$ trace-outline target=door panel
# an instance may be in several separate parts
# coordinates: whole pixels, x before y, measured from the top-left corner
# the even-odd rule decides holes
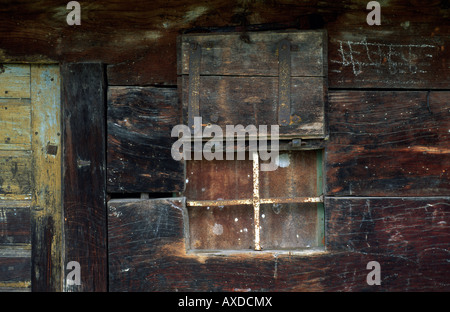
[[[59,65],[49,65],[7,64],[0,66],[0,270],[0,291],[31,291],[36,275],[43,279],[47,279],[48,273],[33,269],[42,264],[42,260],[59,270],[61,237],[60,225],[61,221],[61,199],[60,92]],[[45,257],[38,256],[44,251],[51,256]],[[43,249],[43,244],[52,247]]]

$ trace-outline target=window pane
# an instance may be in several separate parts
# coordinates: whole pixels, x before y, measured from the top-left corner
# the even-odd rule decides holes
[[[254,237],[253,208],[251,205],[238,205],[240,206],[196,207],[188,207],[189,219],[189,231],[190,249],[198,250],[225,249],[238,250],[247,249],[252,250],[254,247]]]
[[[322,239],[318,238],[317,234],[323,226],[318,218],[318,205],[322,205],[315,203],[301,203],[299,204],[265,204],[261,205],[261,214],[260,218],[261,230],[261,245],[263,250],[274,249],[297,249],[322,246]]]

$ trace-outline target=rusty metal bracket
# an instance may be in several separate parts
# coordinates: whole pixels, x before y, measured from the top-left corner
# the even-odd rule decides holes
[[[289,125],[290,121],[291,109],[291,82],[290,84],[291,76],[291,46],[290,42],[286,38],[278,43],[279,76],[278,97],[278,122],[280,126],[285,126]]]
[[[200,80],[200,76],[201,50],[201,46],[197,43],[191,43],[189,51],[189,87],[188,110],[188,125],[190,129],[194,130],[194,117],[199,116],[199,100]]]

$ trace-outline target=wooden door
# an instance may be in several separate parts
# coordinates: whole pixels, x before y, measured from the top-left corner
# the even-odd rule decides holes
[[[57,285],[61,279],[61,208],[61,155],[60,140],[61,134],[60,111],[60,88],[59,67],[54,65],[5,64],[0,66],[0,291],[28,291],[40,283],[45,275]],[[49,248],[42,248],[45,244]]]

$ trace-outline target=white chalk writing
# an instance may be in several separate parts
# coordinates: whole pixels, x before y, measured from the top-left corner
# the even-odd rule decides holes
[[[410,74],[427,73],[426,69],[431,65],[431,61],[435,47],[434,45],[424,44],[402,44],[380,43],[369,42],[365,39],[358,41],[338,41],[339,45],[338,52],[339,60],[330,60],[331,63],[340,64],[340,68],[332,68],[330,71],[338,73],[342,72],[343,67],[350,67],[354,75],[357,76],[364,72],[364,69],[368,69],[373,70],[377,73],[384,74],[388,73],[393,75],[398,74]]]

